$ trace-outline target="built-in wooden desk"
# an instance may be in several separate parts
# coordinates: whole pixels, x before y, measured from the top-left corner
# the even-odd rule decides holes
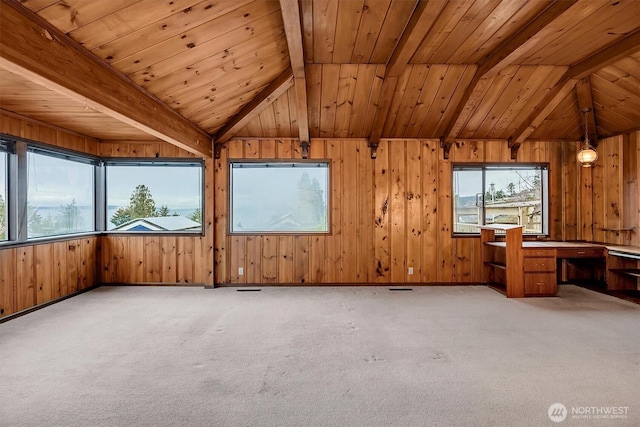
[[[634,246],[607,245],[595,243],[552,241],[522,241],[522,226],[510,226],[492,225],[481,227],[481,250],[483,266],[482,283],[494,285],[499,289],[503,289],[508,297],[513,298],[543,296],[552,296],[557,294],[558,260],[569,260],[575,262],[584,259],[593,259],[600,270],[604,269],[606,274],[604,283],[600,277],[599,281],[607,291],[630,290],[637,291],[640,275],[640,247]],[[496,241],[496,231],[504,231],[504,240]]]
[[[539,242],[524,242],[525,245],[539,247],[543,247],[553,249],[557,258],[570,258],[574,259],[583,258],[603,258],[605,255],[605,246],[591,243],[581,242],[546,241],[541,241]]]
[[[480,227],[481,231],[483,274],[483,283],[493,284],[504,289],[508,297],[512,298],[544,296],[554,296],[557,292],[557,259],[566,259],[597,258],[604,260],[606,256],[606,247],[602,245],[580,242],[538,241],[522,241],[522,226],[499,226],[494,225]],[[496,230],[505,231],[505,241],[496,241]]]

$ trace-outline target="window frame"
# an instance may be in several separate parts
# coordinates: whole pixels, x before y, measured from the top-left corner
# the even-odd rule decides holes
[[[178,236],[205,236],[205,230],[206,206],[205,199],[206,195],[205,188],[205,164],[204,159],[194,158],[150,158],[128,157],[106,157],[101,159],[101,170],[99,171],[100,189],[102,193],[103,206],[101,206],[100,212],[96,212],[97,219],[99,219],[101,232],[105,234],[118,235],[158,235],[169,236],[173,235]],[[153,230],[148,231],[140,230],[107,230],[108,220],[108,168],[111,166],[131,166],[154,167],[170,166],[175,167],[184,167],[197,166],[200,170],[199,177],[200,207],[202,220],[200,230],[196,231],[184,230],[185,231],[175,230],[171,231]]]
[[[454,187],[455,175],[457,171],[470,170],[477,170],[482,171],[482,187],[483,191],[482,206],[482,219],[483,225],[486,225],[486,212],[485,195],[487,191],[486,185],[486,171],[500,169],[516,169],[537,168],[541,170],[541,200],[542,204],[541,213],[541,232],[537,233],[523,233],[524,237],[549,237],[549,224],[550,200],[549,196],[550,180],[550,166],[548,162],[508,163],[499,162],[497,163],[453,163],[451,175],[451,218],[452,222],[451,231],[452,237],[476,237],[480,235],[480,229],[476,232],[463,232],[455,231],[455,200]]]
[[[94,222],[93,230],[74,233],[68,233],[28,238],[26,218],[28,185],[28,164],[27,160],[28,152],[35,151],[48,154],[55,157],[73,159],[82,163],[93,163],[94,169],[99,162],[98,156],[8,134],[0,133],[0,142],[3,146],[3,151],[8,152],[7,177],[7,216],[8,240],[0,241],[0,248],[7,248],[29,246],[44,243],[51,243],[92,236],[99,234]],[[96,198],[94,190],[94,210],[101,203],[100,199]]]
[[[4,179],[3,198],[5,205],[5,210],[4,214],[5,218],[5,238],[0,240],[0,244],[5,244],[15,239],[12,236],[12,224],[14,223],[15,219],[12,214],[12,207],[16,204],[12,199],[13,190],[11,190],[10,179],[11,173],[14,168],[12,165],[15,161],[14,157],[15,153],[15,141],[5,138],[0,135],[0,155],[5,156],[5,170]]]
[[[30,152],[36,154],[92,166],[93,187],[92,192],[93,211],[90,216],[93,222],[93,225],[90,230],[33,237],[28,237],[28,224],[25,220],[18,229],[19,241],[24,242],[37,242],[61,239],[61,238],[74,237],[94,234],[99,232],[95,217],[95,213],[99,208],[102,202],[96,193],[96,179],[95,172],[101,160],[96,156],[67,149],[57,147],[34,141],[24,141],[26,146],[23,150],[25,157],[23,161],[26,166],[18,169],[26,169],[18,172],[22,174],[23,179],[18,179],[19,194],[24,193],[25,203],[20,203],[25,205],[23,209],[26,209],[26,204],[28,200],[28,156]],[[18,165],[23,162],[18,158]]]
[[[241,236],[260,236],[264,235],[273,236],[307,236],[332,235],[331,182],[331,167],[332,163],[331,159],[228,159],[227,164],[228,173],[227,176],[228,180],[227,215],[228,220],[227,231],[228,235]],[[327,187],[326,194],[327,231],[317,231],[249,231],[233,231],[233,164],[250,164],[248,163],[281,165],[292,164],[322,164],[326,171],[327,176],[326,181]]]

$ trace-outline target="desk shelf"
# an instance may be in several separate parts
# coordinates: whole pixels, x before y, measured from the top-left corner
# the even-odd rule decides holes
[[[607,259],[607,276],[606,281],[608,290],[638,290],[640,274],[640,261],[637,247],[609,247]]]
[[[485,262],[486,265],[494,267],[500,269],[506,270],[506,264],[502,263],[494,262]]]
[[[631,233],[635,232],[637,229],[637,227],[619,228],[608,228],[604,227],[606,228],[598,228],[602,231],[609,232],[615,232],[617,236],[620,232],[625,237],[626,241],[631,239]]]
[[[494,288],[501,287],[509,298],[552,296],[556,295],[557,290],[555,250],[534,242],[523,242],[522,226],[493,226],[481,227],[481,234],[483,270],[483,282]],[[504,241],[496,241],[496,230],[505,231]]]
[[[610,271],[617,274],[626,275],[637,278],[640,278],[640,269],[609,269],[609,271]]]
[[[482,281],[488,285],[504,287],[508,298],[521,298],[525,296],[525,290],[523,266],[522,232],[523,228],[520,226],[505,226],[492,225],[481,227],[481,251],[483,266],[483,274]],[[505,231],[505,242],[496,242],[496,231]]]

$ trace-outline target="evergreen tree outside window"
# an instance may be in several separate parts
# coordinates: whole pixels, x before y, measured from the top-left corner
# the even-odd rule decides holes
[[[114,160],[106,162],[106,229],[111,231],[142,232],[202,232],[202,164],[197,162],[167,162]]]
[[[231,197],[230,220],[230,232],[247,234],[292,233],[329,233],[329,206],[328,202],[329,186],[329,168],[327,162],[231,162],[230,167]]]

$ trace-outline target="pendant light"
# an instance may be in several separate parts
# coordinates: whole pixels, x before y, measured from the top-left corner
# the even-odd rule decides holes
[[[598,158],[598,154],[595,148],[591,145],[589,141],[588,126],[588,114],[590,110],[588,108],[583,110],[584,114],[584,125],[585,131],[584,144],[580,150],[577,155],[577,159],[580,164],[584,167],[591,167],[595,162]]]

